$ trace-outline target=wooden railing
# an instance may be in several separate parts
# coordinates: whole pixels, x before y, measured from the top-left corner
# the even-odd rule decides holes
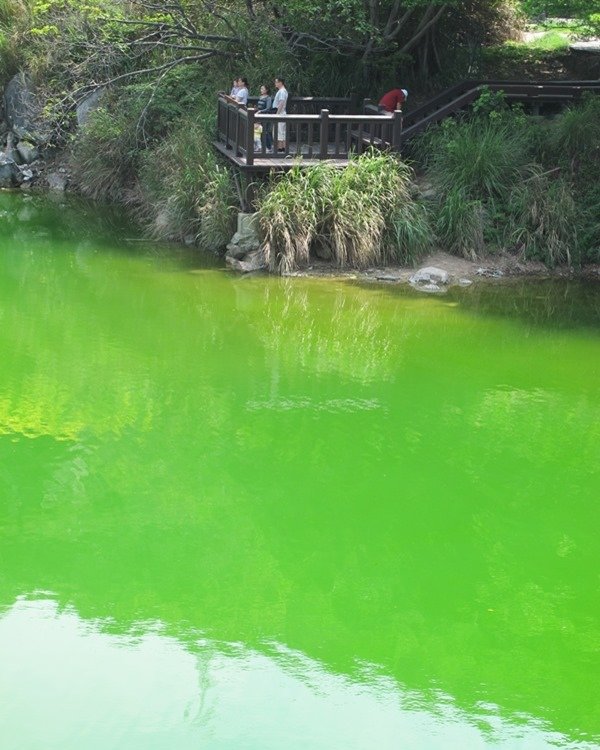
[[[586,91],[600,92],[600,81],[544,81],[540,82],[488,80],[466,80],[444,91],[421,106],[404,114],[403,123],[402,144],[425,129],[430,125],[434,124],[467,108],[486,89],[495,92],[502,91],[508,100],[524,103],[535,114],[539,114],[541,106],[554,104],[563,105],[577,99]]]
[[[360,154],[372,146],[398,150],[401,141],[402,114],[399,110],[391,115],[377,113],[369,114],[333,114],[327,109],[321,109],[319,114],[302,114],[268,115],[260,113],[252,106],[245,107],[234,102],[230,98],[220,95],[218,102],[217,131],[218,141],[231,151],[232,157],[244,160],[246,165],[253,166],[256,158],[273,160],[288,157],[301,156],[305,158],[322,160],[329,159],[346,160],[352,154]],[[277,150],[277,141],[284,142],[284,147],[281,151]],[[281,138],[277,138],[280,124],[282,128]],[[271,141],[273,149],[266,148]],[[345,103],[350,100],[339,100]]]
[[[254,165],[255,159],[272,160],[290,156],[301,156],[307,159],[348,159],[351,154],[361,154],[371,146],[398,151],[412,137],[447,117],[456,115],[478,98],[483,90],[502,91],[509,101],[523,102],[534,115],[556,105],[561,107],[579,98],[586,91],[600,92],[600,81],[544,81],[540,82],[485,80],[463,81],[444,91],[421,106],[404,114],[398,111],[390,115],[380,113],[376,104],[368,99],[363,101],[362,114],[352,114],[350,110],[356,107],[350,98],[297,97],[288,99],[289,115],[264,115],[255,109],[256,98],[251,98],[247,108],[220,94],[218,101],[218,141],[234,159],[243,160],[248,167]],[[284,149],[279,153],[276,148],[278,124],[285,126]],[[275,148],[271,151],[266,145],[272,141]]]

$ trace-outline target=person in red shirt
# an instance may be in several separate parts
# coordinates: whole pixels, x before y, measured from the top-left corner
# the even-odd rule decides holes
[[[401,106],[406,100],[408,93],[406,89],[395,88],[384,94],[380,100],[378,106],[380,112],[384,112],[393,113],[396,109],[401,108]]]

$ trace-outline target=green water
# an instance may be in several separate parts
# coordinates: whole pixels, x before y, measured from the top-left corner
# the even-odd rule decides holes
[[[144,244],[119,216],[71,203],[0,193],[0,743],[3,750],[357,750],[476,748],[596,748],[599,726],[598,530],[600,407],[599,285],[570,281],[473,286],[441,298],[341,281],[236,277],[187,251]]]

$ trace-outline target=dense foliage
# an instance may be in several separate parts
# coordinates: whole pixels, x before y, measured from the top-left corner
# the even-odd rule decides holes
[[[461,78],[491,75],[503,77],[552,74],[553,53],[497,45],[514,37],[528,16],[557,12],[592,24],[594,3],[526,0],[287,0],[281,3],[262,0],[170,0],[0,0],[0,77],[2,84],[19,69],[29,71],[45,104],[45,117],[55,145],[70,147],[80,190],[94,198],[129,202],[156,237],[193,238],[205,246],[222,247],[232,229],[232,218],[238,199],[231,173],[220,163],[211,146],[215,90],[229,89],[233,75],[247,74],[253,91],[276,75],[285,75],[294,94],[375,96],[400,81],[422,97]],[[313,237],[330,233],[329,250],[336,263],[362,264],[389,259],[412,260],[435,240],[470,258],[492,246],[507,247],[539,256],[552,222],[539,223],[558,200],[563,216],[576,215],[576,242],[569,221],[559,231],[548,262],[594,258],[597,252],[598,228],[594,223],[600,203],[592,174],[598,158],[586,135],[594,131],[595,104],[557,119],[550,145],[542,146],[541,126],[483,101],[475,118],[447,125],[423,138],[432,157],[424,167],[440,198],[434,206],[398,191],[406,200],[387,205],[382,188],[379,206],[371,183],[371,224],[360,229],[360,242],[351,235],[356,229],[343,218],[361,212],[353,203],[364,175],[378,169],[406,181],[409,170],[386,159],[353,165],[344,176],[318,170],[306,184],[300,174],[275,186],[260,209],[266,217],[283,190],[287,200],[319,196],[320,215],[307,221],[305,247],[291,254],[301,261],[314,247]],[[76,128],[75,105],[99,87],[103,92],[101,106],[82,129]],[[280,270],[288,266],[287,254],[273,249],[272,264]],[[372,260],[361,249],[366,237],[375,238]],[[270,247],[275,248],[283,241],[272,235]]]

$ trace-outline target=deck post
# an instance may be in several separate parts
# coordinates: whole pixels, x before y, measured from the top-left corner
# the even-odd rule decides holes
[[[329,109],[322,109],[320,113],[320,144],[319,159],[326,159],[328,154],[328,143],[329,121]]]
[[[225,137],[225,144],[227,149],[231,148],[229,140],[229,108],[226,102],[222,105],[225,112],[225,131],[224,129]]]
[[[400,152],[401,148],[402,124],[403,115],[401,109],[398,109],[393,112],[392,119],[392,150]]]
[[[251,107],[247,109],[247,122],[246,145],[246,165],[254,165],[254,121],[256,109]]]

